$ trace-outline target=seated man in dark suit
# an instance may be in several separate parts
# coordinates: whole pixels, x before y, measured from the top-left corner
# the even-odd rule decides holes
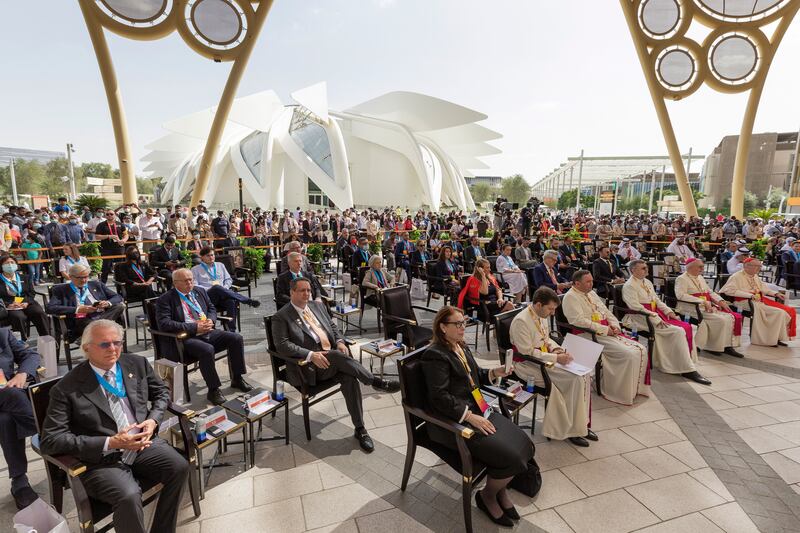
[[[203,377],[209,389],[207,397],[212,404],[220,405],[227,401],[220,391],[221,383],[215,367],[215,354],[227,349],[229,365],[233,374],[231,378],[231,387],[246,392],[252,391],[252,386],[244,380],[243,376],[246,372],[243,339],[238,332],[215,330],[216,310],[205,290],[195,286],[192,270],[183,268],[176,270],[173,274],[174,287],[159,297],[157,301],[157,323],[160,330],[173,333],[186,332],[191,336],[183,341],[186,355],[197,360]],[[177,353],[166,353],[166,357],[172,360],[177,360]]]
[[[564,259],[571,263],[579,263],[585,260],[585,257],[580,254],[575,246],[573,245],[572,238],[567,235],[558,250],[558,251],[562,253],[564,257]]]
[[[173,272],[186,265],[176,245],[174,236],[168,235],[164,240],[162,246],[151,250],[148,258],[151,265],[158,272],[161,277],[165,278],[168,286],[171,286],[171,277]]]
[[[570,288],[572,284],[562,275],[560,275],[557,263],[558,259],[558,253],[554,250],[548,250],[543,253],[542,262],[532,269],[534,280],[534,288],[538,289],[543,286],[548,287],[560,294]]]
[[[408,232],[402,232],[400,241],[397,242],[394,249],[395,268],[401,268],[405,270],[409,281],[412,277],[410,257],[414,250],[413,246],[408,239]]]
[[[294,253],[300,253],[302,257],[302,270],[308,272],[312,271],[312,265],[306,256],[302,254],[302,243],[298,241],[291,241],[284,246],[284,254],[281,260],[281,266],[279,270],[282,273],[289,270],[288,259],[289,254]]]
[[[464,257],[466,262],[474,264],[474,263],[478,258],[485,257],[485,253],[483,251],[480,246],[479,238],[477,236],[473,236],[471,239],[470,245],[465,248],[464,253]]]
[[[9,327],[0,328],[0,370],[7,381],[5,387],[0,388],[0,442],[11,482],[10,489],[18,509],[22,509],[35,501],[38,497],[29,484],[27,476],[26,437],[36,434],[36,427],[26,389],[29,377],[34,376],[40,363],[39,354],[15,337]]]
[[[323,305],[311,300],[312,293],[311,284],[307,278],[292,279],[290,286],[291,301],[274,315],[273,334],[278,352],[311,363],[300,367],[288,365],[288,370],[304,372],[310,384],[336,378],[341,384],[341,390],[355,429],[355,436],[363,450],[370,452],[374,450],[374,445],[364,426],[361,390],[359,383],[390,392],[399,390],[398,382],[378,378],[348,355],[348,350],[343,338]],[[287,377],[292,384],[299,386],[299,378],[290,373]]]
[[[358,245],[350,260],[350,270],[352,275],[357,276],[360,268],[368,266],[370,254],[369,247],[369,242],[367,238],[363,237],[358,240]],[[357,277],[356,279],[353,281],[357,281]]]
[[[101,319],[116,321],[120,320],[125,310],[125,305],[121,296],[96,279],[89,281],[90,269],[80,263],[76,263],[69,268],[70,283],[55,285],[52,289],[52,295],[47,304],[46,308],[48,313],[56,315],[66,315],[67,335],[68,341],[71,342],[80,338],[84,330],[91,322]]]
[[[157,437],[156,430],[170,401],[169,389],[156,374],[146,358],[132,354],[122,353],[123,328],[110,320],[94,321],[87,329],[82,347],[88,358],[68,373],[52,388],[41,443],[42,453],[49,455],[73,455],[84,463],[88,469],[80,476],[90,498],[105,502],[112,507],[114,530],[121,533],[142,533],[146,531],[139,480],[144,479],[162,485],[150,532],[174,532],[183,491],[190,469],[187,460],[165,441]]]
[[[421,278],[426,276],[426,269],[425,265],[428,261],[436,259],[426,249],[427,242],[421,239],[416,242],[416,249],[411,256],[411,263],[413,274],[419,274]]]
[[[317,277],[310,271],[301,270],[303,255],[293,252],[288,255],[288,269],[280,274],[277,279],[276,306],[280,308],[288,303],[291,299],[290,292],[290,281],[297,278],[307,278],[311,284],[312,294],[312,299],[322,303],[322,297],[328,297],[328,293],[321,285]]]
[[[608,297],[608,289],[607,284],[617,284],[626,282],[624,274],[614,261],[610,259],[610,248],[606,245],[601,245],[598,251],[600,256],[593,262],[592,269],[595,290],[600,297]]]

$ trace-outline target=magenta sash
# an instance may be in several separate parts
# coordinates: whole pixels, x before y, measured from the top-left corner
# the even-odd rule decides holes
[[[662,310],[657,307],[653,310],[650,303],[643,303],[642,305],[651,310],[657,313],[657,314],[665,323],[679,327],[680,327],[684,330],[690,353],[693,348],[693,331],[690,323],[685,322],[679,319],[670,319]]]
[[[718,311],[730,314],[734,317],[734,326],[733,330],[734,336],[741,336],[743,320],[743,316],[739,313],[731,310],[726,310],[720,307],[719,306]],[[699,297],[704,296],[708,301],[713,302],[710,293],[693,293],[692,296]]]

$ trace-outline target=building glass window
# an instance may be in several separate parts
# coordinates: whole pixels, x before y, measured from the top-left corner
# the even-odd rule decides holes
[[[334,178],[334,172],[333,168],[330,144],[326,131],[320,124],[315,121],[312,113],[303,107],[298,106],[294,110],[289,132],[290,136],[304,151],[312,161],[326,173],[329,177]]]
[[[255,131],[240,142],[240,151],[241,155],[252,175],[261,184],[260,175],[260,165],[262,158],[264,140],[267,134],[260,131]]]
[[[332,205],[327,195],[309,178],[307,178],[308,201],[309,207],[331,207]]]

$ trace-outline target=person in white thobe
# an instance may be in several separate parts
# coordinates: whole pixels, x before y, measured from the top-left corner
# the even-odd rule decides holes
[[[597,342],[603,345],[601,386],[602,396],[610,401],[626,405],[632,405],[637,395],[650,396],[648,359],[646,349],[641,344],[622,335],[619,322],[604,304],[602,299],[592,290],[593,280],[590,272],[582,270],[575,273],[573,277],[573,286],[563,297],[563,311],[568,322],[576,326],[589,329],[596,334]],[[589,338],[589,333],[581,333],[584,337]]]
[[[528,284],[526,273],[518,268],[511,257],[512,246],[508,245],[504,245],[502,255],[498,256],[496,260],[496,268],[497,272],[502,274],[502,280],[509,285],[509,289],[515,296],[515,302],[523,301]]]
[[[675,281],[675,295],[678,301],[676,309],[680,314],[702,319],[697,328],[694,340],[698,348],[719,356],[723,352],[736,357],[744,357],[734,348],[740,346],[742,319],[741,315],[732,310],[727,302],[718,294],[712,291],[703,276],[704,263],[700,258],[687,261],[686,272],[677,277]],[[693,303],[700,304],[700,317],[697,316],[697,308]]]
[[[698,358],[691,325],[680,320],[673,310],[657,297],[653,284],[647,279],[648,267],[644,261],[639,260],[629,263],[630,277],[623,286],[622,294],[625,305],[632,310],[647,314],[647,316],[631,313],[624,315],[623,324],[630,328],[636,327],[640,331],[648,329],[648,320],[654,328],[653,365],[665,373],[678,374],[701,384],[708,385],[711,382],[697,372],[695,364]]]
[[[589,445],[586,439],[597,440],[593,432],[588,428],[590,412],[591,374],[580,376],[563,369],[554,366],[547,369],[547,373],[551,381],[551,391],[546,405],[543,426],[543,435],[549,438],[559,440],[569,439],[575,445],[584,447]],[[572,361],[572,357],[550,337],[549,317],[553,315],[559,304],[558,295],[549,287],[540,287],[534,294],[532,302],[527,308],[516,315],[510,327],[510,336],[512,344],[519,354],[529,355],[548,362],[566,364]],[[533,379],[537,386],[545,386],[540,365],[536,363],[515,357],[515,374],[526,380]]]
[[[796,318],[796,313],[794,309],[779,303],[785,298],[782,294],[774,290],[761,281],[758,275],[762,264],[760,260],[748,258],[742,270],[730,276],[720,292],[733,297],[738,301],[736,305],[748,300],[752,303],[753,312],[751,334],[751,343],[756,345],[769,346],[785,345],[790,338],[795,336]]]
[[[628,238],[624,238],[620,244],[618,254],[621,257],[627,262],[637,259],[641,259],[641,254],[639,250],[634,246]]]

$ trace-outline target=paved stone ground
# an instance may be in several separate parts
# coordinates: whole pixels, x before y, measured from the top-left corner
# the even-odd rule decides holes
[[[653,397],[637,399],[634,406],[621,406],[593,396],[593,427],[601,439],[586,449],[544,439],[539,422],[533,437],[544,482],[542,491],[534,500],[512,492],[522,518],[516,531],[587,532],[654,531],[706,532],[799,531],[797,494],[800,490],[800,342],[784,348],[757,348],[744,344],[748,359],[702,357],[698,369],[714,381],[711,387],[704,387],[654,371]],[[257,444],[255,468],[243,470],[240,445],[231,446],[225,459],[235,465],[212,470],[200,518],[194,519],[189,505],[182,507],[178,526],[181,532],[317,531],[356,532],[463,531],[460,477],[425,449],[418,450],[408,489],[403,493],[399,488],[406,449],[406,434],[399,394],[383,394],[364,387],[365,422],[377,445],[372,455],[363,454],[352,437],[352,424],[339,394],[312,407],[312,441],[305,441],[297,393],[290,391],[290,446],[281,441]],[[271,278],[264,276],[253,296],[263,303],[259,309],[243,308],[243,333],[247,341],[246,358],[252,381],[271,387],[272,374],[265,348],[263,316],[274,312]],[[10,531],[14,510],[4,464],[0,463],[0,531]],[[47,495],[43,464],[31,451],[29,477],[38,493]],[[350,333],[359,342],[378,338],[374,309],[364,313],[365,334]],[[495,343],[489,352],[482,338],[476,356],[483,367],[498,364]],[[192,374],[193,407],[204,407],[205,388],[198,373]],[[475,531],[497,531],[472,504]],[[72,531],[78,531],[71,494],[66,495],[64,512]],[[266,433],[283,430],[282,413],[264,427]],[[153,350],[133,345],[132,350],[151,358]],[[531,410],[525,410],[521,423],[529,423]],[[225,384],[226,366],[218,364]]]

